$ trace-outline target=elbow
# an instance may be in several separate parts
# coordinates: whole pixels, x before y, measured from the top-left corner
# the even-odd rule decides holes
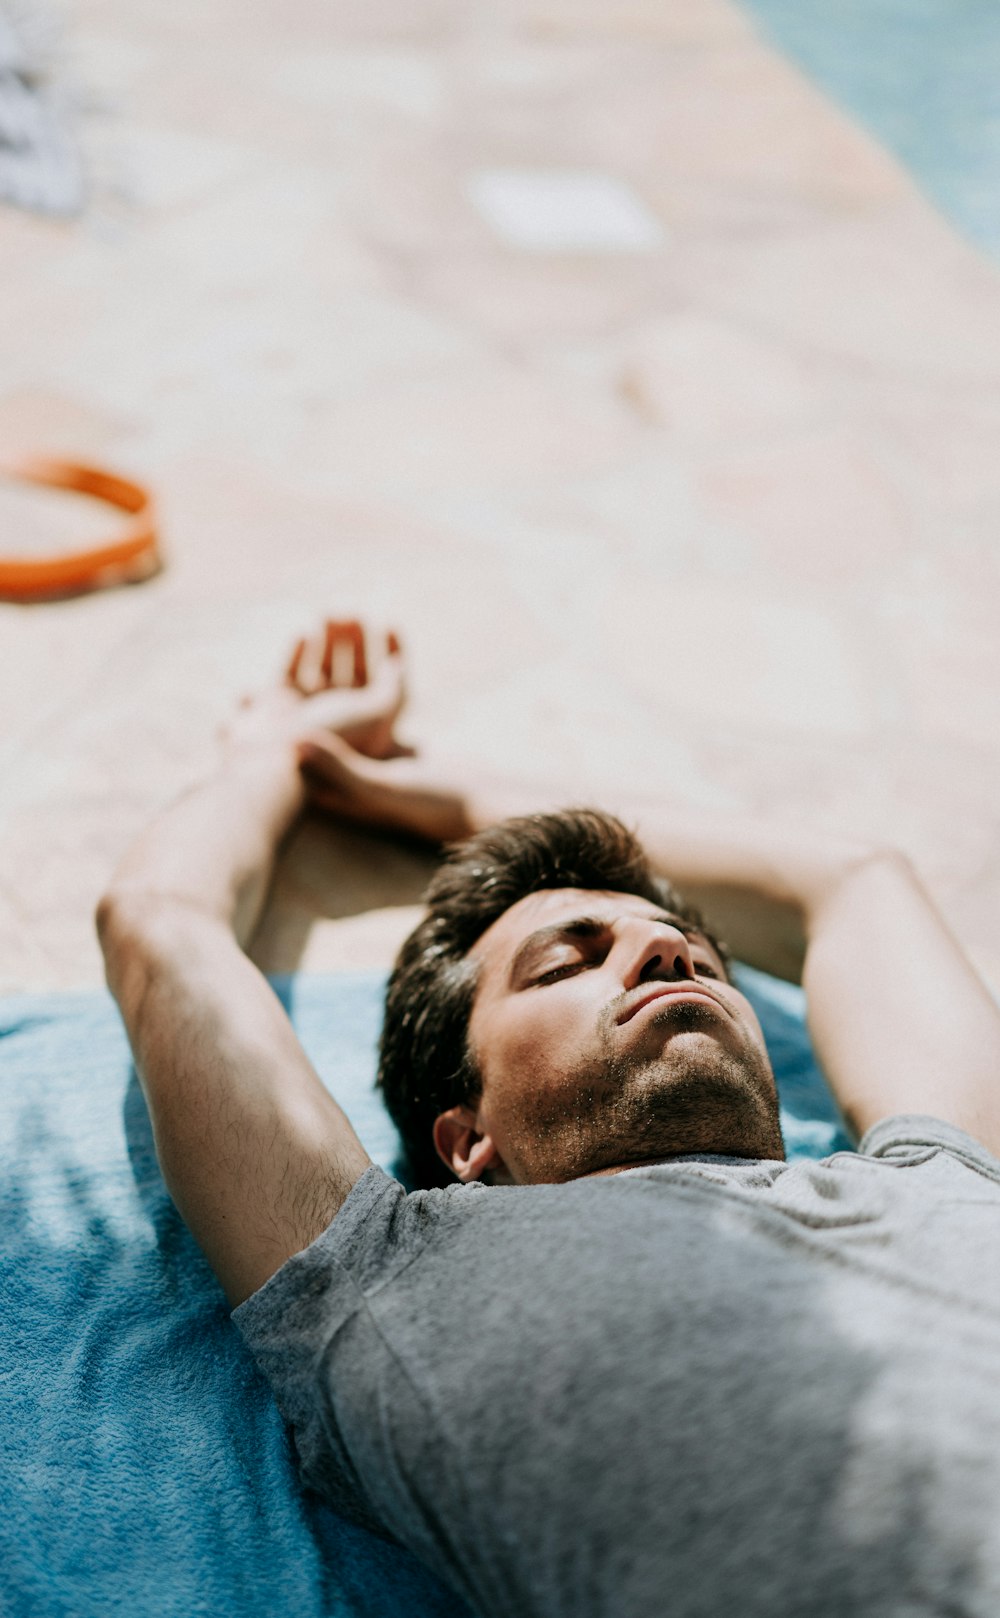
[[[94,916],[95,927],[101,948],[106,958],[112,946],[118,926],[119,908],[118,897],[112,887],[103,894],[98,902]]]
[[[908,855],[896,846],[887,844],[873,844],[850,863],[845,874],[845,880],[850,881],[903,883],[911,887],[918,881],[915,869]]]
[[[874,842],[870,844],[860,845],[849,854],[844,863],[843,878],[849,880],[856,876],[873,872],[894,872],[901,875],[912,876],[913,868],[909,857],[895,845]]]
[[[134,947],[146,939],[155,938],[161,931],[165,921],[174,913],[198,909],[182,897],[160,887],[125,877],[113,879],[97,904],[94,920],[99,941],[106,957],[124,945]]]
[[[94,916],[95,928],[105,963],[106,974],[110,976],[111,960],[120,947],[124,929],[123,909],[119,893],[112,887],[105,891],[98,902]]]
[[[854,843],[844,847],[820,887],[818,908],[822,908],[847,888],[889,875],[912,881],[914,874],[909,857],[894,845],[873,842],[869,843]]]
[[[920,887],[919,880],[908,856],[895,846],[873,843],[869,845],[856,845],[845,851],[822,885],[809,909],[807,930],[809,949],[835,919],[847,913],[862,916],[868,913],[872,905],[881,905],[888,897],[895,903],[902,891]]]
[[[159,896],[123,883],[113,882],[98,901],[94,917],[96,930],[104,961],[106,982],[127,1020],[130,1011],[142,997],[153,966],[161,930],[162,903]]]
[[[124,1011],[128,987],[134,984],[143,958],[139,943],[141,935],[138,925],[138,909],[133,896],[126,891],[112,886],[101,897],[95,911],[95,926],[104,961],[105,976],[108,987]]]
[[[143,920],[149,924],[151,907],[148,896],[143,896],[126,886],[113,883],[100,898],[95,911],[94,920],[99,943],[107,965],[124,949],[141,934]]]

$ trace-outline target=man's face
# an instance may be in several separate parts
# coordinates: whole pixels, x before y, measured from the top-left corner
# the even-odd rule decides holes
[[[562,1181],[691,1152],[715,1152],[756,1157],[783,1157],[775,1085],[759,1024],[746,998],[727,982],[723,964],[705,937],[643,897],[619,893],[560,889],[532,893],[502,914],[470,951],[480,970],[468,1037],[483,1081],[474,1129],[493,1146],[494,1158],[483,1150],[462,1178],[486,1175],[519,1183]]]

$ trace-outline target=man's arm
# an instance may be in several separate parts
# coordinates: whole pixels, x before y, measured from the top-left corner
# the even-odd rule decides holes
[[[904,858],[893,851],[750,820],[688,811],[650,798],[603,794],[607,806],[635,826],[654,863],[709,917],[741,960],[805,985],[810,1029],[816,1052],[848,1124],[858,1137],[881,1118],[904,1112],[925,1113],[960,1126],[1000,1156],[1000,1011]],[[504,816],[560,806],[568,795],[448,772],[435,776],[419,759],[382,763],[360,759],[333,739],[316,735],[299,750],[318,802],[340,814],[444,841],[460,839]]]
[[[168,1189],[234,1305],[256,1290],[284,1261],[323,1231],[368,1163],[367,1154],[310,1064],[275,994],[239,946],[252,930],[278,842],[301,806],[301,789],[294,759],[287,751],[236,754],[213,777],[161,817],[133,847],[98,909],[98,925],[110,987],[120,1006],[153,1123],[157,1151]]]
[[[369,680],[360,625],[333,625],[306,647],[311,673],[302,674],[303,645],[297,649],[286,684],[245,707],[231,731],[229,750],[215,774],[163,814],[128,851],[98,909],[98,926],[110,988],[119,1003],[151,1114],[157,1150],[168,1188],[234,1305],[246,1298],[288,1258],[322,1232],[370,1161],[349,1123],[314,1071],[271,987],[243,953],[260,915],[278,845],[304,805],[304,791],[294,749],[298,728],[311,722],[344,730],[356,743],[383,754],[397,751],[392,732],[402,699],[402,668],[394,637],[374,678]],[[347,689],[334,688],[333,663],[344,648],[354,656]]]
[[[746,821],[730,824],[700,817],[697,825],[648,812],[639,816],[639,829],[653,858],[721,927],[739,959],[804,983],[808,1022],[816,1054],[850,1129],[859,1137],[879,1119],[901,1113],[924,1113],[956,1124],[1000,1156],[1000,1011],[904,856],[893,850]]]

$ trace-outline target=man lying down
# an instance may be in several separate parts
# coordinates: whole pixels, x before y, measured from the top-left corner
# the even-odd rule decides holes
[[[1000,1604],[1000,1161],[1000,1014],[901,857],[750,824],[694,822],[670,806],[624,806],[645,843],[598,811],[548,812],[475,782],[444,784],[394,743],[403,686],[396,642],[371,669],[359,625],[335,626],[298,648],[286,685],[243,709],[217,772],[154,823],[127,855],[98,911],[108,976],[130,1034],[168,1187],[213,1267],[292,1428],[304,1479],[340,1510],[411,1548],[483,1614],[631,1618],[635,1615],[998,1614]],[[279,842],[309,800],[357,822],[454,845],[430,888],[428,913],[402,949],[388,992],[380,1079],[421,1189],[408,1192],[374,1165],[307,1060],[273,992],[242,951],[256,924]],[[753,1010],[729,978],[726,950],[660,871],[716,919],[740,958],[805,982],[814,1047],[860,1150],[786,1165],[773,1078]],[[333,678],[347,645],[352,663],[347,689]]]

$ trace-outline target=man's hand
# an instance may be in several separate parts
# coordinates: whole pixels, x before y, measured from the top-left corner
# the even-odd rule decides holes
[[[385,759],[403,756],[409,751],[398,742],[394,728],[405,701],[405,664],[398,636],[390,631],[378,647],[359,621],[327,621],[317,634],[298,640],[279,684],[242,699],[239,710],[221,735],[227,752],[285,744],[293,746],[307,736],[339,736],[358,753],[368,758]]]
[[[438,844],[461,840],[476,829],[467,794],[411,751],[404,756],[377,758],[360,753],[339,734],[315,731],[301,738],[296,749],[311,804],[355,824],[386,830]]]

